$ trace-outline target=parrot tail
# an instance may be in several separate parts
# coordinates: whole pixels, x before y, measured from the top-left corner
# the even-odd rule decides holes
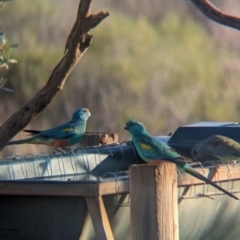
[[[28,135],[35,135],[41,133],[41,131],[35,130],[30,130],[24,129],[23,131],[31,134]]]
[[[15,145],[27,143],[31,143],[29,141],[29,139],[24,139],[22,140],[18,140],[9,142],[7,145]]]
[[[227,195],[237,200],[239,200],[239,198],[238,198],[226,190],[222,188],[213,182],[202,175],[193,169],[189,166],[190,167],[184,168],[184,171],[197,178],[203,181],[204,181],[209,184],[221,191]]]
[[[8,142],[7,146],[8,145],[15,145],[29,143],[29,144],[34,143],[35,143],[34,140],[36,140],[36,137],[32,137],[32,138],[25,139],[13,141]]]

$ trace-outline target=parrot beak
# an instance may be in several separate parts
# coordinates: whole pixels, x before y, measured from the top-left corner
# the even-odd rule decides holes
[[[90,117],[91,115],[91,114],[89,110],[87,108],[87,113],[88,113]]]
[[[128,130],[128,122],[127,122],[124,127],[125,130]]]

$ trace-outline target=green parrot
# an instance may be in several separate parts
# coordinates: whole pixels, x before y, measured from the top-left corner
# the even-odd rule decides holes
[[[79,142],[83,137],[85,133],[87,120],[91,116],[90,111],[86,108],[81,108],[74,112],[72,118],[69,122],[50,129],[42,131],[32,130],[25,130],[23,131],[28,132],[33,136],[29,138],[20,140],[12,141],[7,144],[8,145],[23,144],[41,144],[51,146],[55,148],[65,148],[73,145]]]
[[[157,162],[162,160],[171,162],[176,164],[180,168],[187,173],[213,186],[224,193],[233,198],[237,200],[240,199],[229,192],[219,186],[202,175],[193,169],[188,163],[184,161],[186,157],[184,157],[178,153],[172,148],[165,143],[156,139],[148,133],[145,127],[142,123],[135,120],[129,120],[126,124],[124,128],[130,132],[132,136],[132,140],[135,147],[138,153],[143,160],[148,163],[152,163]]]

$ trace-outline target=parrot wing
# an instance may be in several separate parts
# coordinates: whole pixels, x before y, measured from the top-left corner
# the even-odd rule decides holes
[[[75,135],[74,128],[74,124],[72,123],[68,123],[61,125],[57,127],[52,128],[48,130],[43,131],[38,134],[43,137],[47,137],[57,139],[62,139],[71,137]]]
[[[174,162],[175,159],[179,159],[183,158],[184,159],[180,154],[176,152],[176,150],[172,148],[165,143],[158,140],[152,137],[148,136],[144,137],[138,140],[140,140],[140,145],[139,147],[141,152],[144,157],[150,160],[168,160]]]

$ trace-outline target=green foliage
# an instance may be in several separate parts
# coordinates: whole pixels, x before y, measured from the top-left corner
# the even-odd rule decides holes
[[[90,108],[100,108],[105,113],[111,114],[117,107],[121,113],[118,117],[118,128],[120,132],[122,123],[129,118],[140,119],[148,125],[151,131],[156,133],[160,130],[172,130],[181,124],[205,119],[218,120],[225,120],[229,116],[236,119],[236,112],[232,109],[227,109],[229,115],[225,115],[223,108],[224,104],[215,104],[224,96],[229,99],[222,88],[222,80],[225,76],[221,60],[231,55],[218,50],[214,43],[203,29],[191,19],[182,18],[177,12],[170,13],[156,26],[150,24],[147,19],[141,18],[134,20],[113,11],[110,21],[106,21],[103,26],[96,29],[95,33],[98,44],[92,46],[83,61],[84,69],[90,72],[89,76],[83,80],[82,87],[89,84],[88,78],[95,78],[97,88],[90,91],[101,91],[101,98]],[[114,82],[115,87],[110,88],[116,96],[109,92],[108,86]],[[111,104],[100,103],[108,96]],[[106,119],[109,127],[111,123]],[[92,65],[86,66],[90,61]]]
[[[18,92],[15,92],[15,97],[18,102],[22,104],[34,97],[38,90],[40,90],[46,82],[57,63],[57,59],[60,59],[61,53],[55,50],[49,50],[47,54],[49,56],[46,58],[44,58],[45,52],[43,48],[38,47],[34,52],[26,50],[23,54],[21,51],[16,54],[16,57],[20,60],[18,64],[14,66],[10,72],[9,77],[11,79],[11,83]]]
[[[13,59],[10,58],[12,48],[15,48],[19,45],[15,44],[11,44],[11,46],[6,38],[4,33],[0,27],[0,90],[7,92],[11,92],[14,90],[4,87],[7,81],[7,79],[4,79],[3,76],[3,71],[7,69],[9,69],[9,63],[17,63],[17,60]],[[1,0],[0,2],[0,6],[2,6],[5,1],[10,1],[8,0]]]
[[[8,69],[9,67],[9,63],[17,63],[17,60],[13,59],[10,58],[12,48],[15,48],[19,45],[15,44],[11,44],[11,46],[5,36],[4,32],[3,31],[2,32],[0,27],[0,29],[0,70],[4,68]],[[3,55],[7,55],[6,57]]]

